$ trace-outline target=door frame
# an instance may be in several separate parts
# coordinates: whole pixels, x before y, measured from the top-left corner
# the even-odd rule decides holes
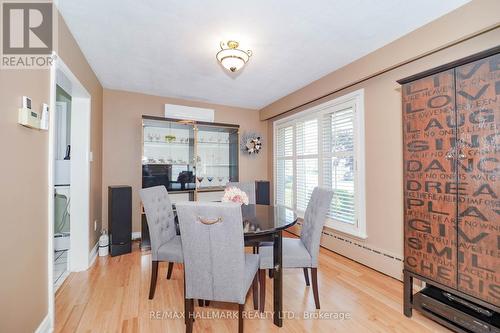
[[[54,252],[54,184],[55,128],[56,90],[57,84],[64,80],[64,84],[71,89],[67,92],[72,96],[71,138],[71,188],[70,192],[71,198],[70,214],[71,218],[70,239],[70,250],[68,251],[69,271],[74,272],[86,270],[90,265],[91,258],[89,248],[90,197],[91,127],[91,96],[78,79],[60,57],[54,51],[53,56],[54,61],[50,69],[50,105],[49,130],[48,165],[48,302],[49,307],[48,311],[50,327],[54,329],[55,319],[55,294],[53,278]]]

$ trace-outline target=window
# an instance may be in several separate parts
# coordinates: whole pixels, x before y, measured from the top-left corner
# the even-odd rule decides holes
[[[276,181],[277,185],[276,187],[275,196],[280,204],[292,208],[294,200],[293,191],[294,193],[293,184],[294,175],[293,170],[293,126],[289,126],[287,127],[282,127],[278,129],[276,137],[277,143],[277,148],[276,152],[278,157],[276,165]]]
[[[326,223],[328,227],[362,238],[366,238],[364,196],[364,144],[363,89],[286,118],[274,123],[275,161],[275,204],[285,206],[295,210],[302,217],[314,188],[319,185],[333,188],[334,194]]]

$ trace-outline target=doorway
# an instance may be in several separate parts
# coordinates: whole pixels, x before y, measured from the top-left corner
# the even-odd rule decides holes
[[[65,279],[69,274],[70,265],[69,256],[71,245],[70,239],[71,231],[71,111],[72,99],[71,95],[56,82],[56,107],[53,112],[54,122],[54,204],[54,257],[53,278],[55,292],[61,286]]]
[[[49,315],[52,328],[54,325],[54,311],[55,293],[62,284],[66,276],[73,272],[86,270],[90,265],[89,237],[90,201],[90,173],[91,153],[90,149],[91,117],[91,98],[88,92],[60,57],[54,56],[55,60],[50,70],[50,102],[49,134],[48,201],[48,227]],[[66,272],[57,277],[63,267]],[[55,265],[60,264],[57,271]]]

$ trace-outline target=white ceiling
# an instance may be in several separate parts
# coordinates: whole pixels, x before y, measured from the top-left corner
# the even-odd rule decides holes
[[[417,1],[397,0],[374,1],[370,0],[248,0],[244,1],[226,0],[146,0],[59,0],[58,7],[86,57],[104,87],[193,100],[251,108],[260,108],[357,59],[468,2],[468,0],[421,0]],[[235,75],[231,75],[218,64],[215,57],[220,40],[238,39],[242,48],[252,50],[254,54],[247,65]]]

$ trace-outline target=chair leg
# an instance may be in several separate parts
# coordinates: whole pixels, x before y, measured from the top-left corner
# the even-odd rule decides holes
[[[187,303],[188,312],[186,314],[186,333],[192,333],[193,331],[194,311],[194,301],[193,299],[185,300],[186,304]]]
[[[268,270],[269,278],[272,279],[273,279],[274,275],[274,269],[270,269]]]
[[[258,271],[257,271],[254,277],[252,288],[253,290],[253,300],[254,310],[258,310],[259,309],[258,298],[259,297],[258,290]]]
[[[184,308],[185,324],[188,325],[189,318],[190,320],[189,314],[191,310],[190,309],[191,304],[192,304],[193,308],[193,313],[194,311],[194,300],[189,300],[185,298],[186,296],[186,290],[185,277],[185,273],[184,275]],[[193,323],[195,320],[193,315],[192,319]],[[190,303],[191,301],[192,303]]]
[[[238,331],[239,333],[243,333],[243,316],[244,304],[239,304],[238,317]]]
[[[312,285],[316,309],[320,309],[320,305],[318,288],[317,269],[318,268],[311,268],[312,281]]]
[[[152,267],[150,284],[149,297],[149,299],[153,299],[154,297],[157,279],[158,269],[158,261],[152,261]]]
[[[172,274],[173,268],[174,263],[173,262],[169,262],[168,267],[167,277],[168,281],[170,279]]]
[[[184,273],[183,283],[184,281],[183,286],[184,304],[184,310],[185,324],[187,327],[188,323],[188,311],[189,313],[188,305],[188,301],[186,298],[186,286],[185,275]]]
[[[265,309],[265,303],[266,283],[266,272],[264,269],[260,269],[259,272],[259,281],[260,287],[259,285],[260,291],[260,298],[259,302],[260,306],[260,312],[263,313]]]
[[[306,284],[306,286],[310,286],[309,276],[308,272],[308,268],[303,268],[304,275]]]

